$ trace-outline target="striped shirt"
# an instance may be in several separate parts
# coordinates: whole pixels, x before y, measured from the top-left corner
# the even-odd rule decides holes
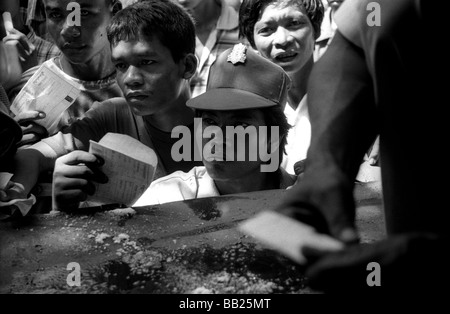
[[[28,40],[35,46],[38,65],[39,65],[52,58],[59,56],[61,53],[57,46],[53,43],[43,39],[41,37],[37,36],[35,32],[30,28],[30,32],[27,35]]]

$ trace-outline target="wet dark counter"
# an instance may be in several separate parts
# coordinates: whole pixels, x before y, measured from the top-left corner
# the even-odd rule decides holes
[[[274,208],[280,201],[286,191],[282,190],[266,191],[170,203],[162,205],[91,213],[69,214],[64,213],[36,215],[18,221],[0,222],[0,293],[231,293],[312,293],[300,267],[281,255],[257,243],[251,238],[239,232],[235,227],[242,221],[262,210]],[[380,187],[378,182],[357,185],[355,191],[357,203],[357,225],[363,242],[373,242],[385,236]],[[75,269],[71,263],[78,263],[80,271],[80,286],[69,286]]]

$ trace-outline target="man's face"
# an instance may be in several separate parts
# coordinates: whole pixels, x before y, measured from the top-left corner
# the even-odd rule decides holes
[[[116,45],[112,46],[112,59],[117,71],[117,81],[134,113],[141,116],[150,115],[157,113],[169,112],[173,109],[174,101],[179,98],[185,87],[184,73],[185,69],[183,58],[179,62],[175,62],[169,49],[161,43],[157,35],[150,38],[133,40],[134,41],[119,41]]]
[[[47,16],[47,27],[50,34],[58,47],[67,58],[73,63],[85,63],[90,60],[104,49],[109,44],[106,33],[106,28],[109,23],[112,16],[112,9],[110,5],[107,5],[107,0],[77,0],[76,2],[80,4],[81,16],[81,26],[69,26],[67,20],[68,15],[72,12],[66,6],[74,0],[44,0],[46,14]]]
[[[255,109],[250,110],[220,111],[204,111],[202,114],[202,134],[204,134],[206,128],[212,126],[219,127],[222,131],[223,137],[218,136],[213,138],[203,138],[203,162],[210,176],[215,180],[223,181],[236,179],[247,176],[255,171],[260,171],[261,162],[257,153],[256,160],[250,161],[249,155],[251,150],[258,150],[257,144],[259,136],[263,136],[260,131],[259,127],[265,125],[264,115],[261,110]],[[235,137],[234,146],[230,143],[230,137],[227,138],[226,126],[234,127],[241,126],[245,129],[248,127],[254,127],[256,131],[256,137],[252,142],[247,136],[245,141],[240,141]],[[222,155],[222,161],[218,160],[211,160],[205,151],[209,152],[216,148],[222,151],[211,151],[215,156]],[[238,161],[238,149],[243,149],[245,152],[245,161]],[[227,161],[232,154],[234,157],[234,161]],[[220,144],[212,149],[212,142]],[[226,151],[231,147],[232,150]]]
[[[287,72],[296,72],[302,69],[305,64],[312,58],[315,40],[312,23],[309,19],[303,6],[295,4],[283,5],[272,3],[267,6],[263,11],[259,21],[255,24],[254,31],[254,39],[256,48],[264,57],[281,66]]]

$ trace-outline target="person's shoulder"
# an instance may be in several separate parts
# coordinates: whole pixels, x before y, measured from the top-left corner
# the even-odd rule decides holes
[[[92,109],[97,108],[101,108],[104,110],[112,110],[106,108],[113,108],[116,110],[124,110],[128,111],[129,108],[125,98],[121,97],[115,97],[113,98],[108,99],[101,101],[97,101],[93,103]]]
[[[55,56],[57,57],[53,57],[47,60],[41,64],[36,66],[35,68],[38,69],[44,66],[51,68],[51,69],[59,72],[63,72],[58,66],[59,61],[59,56]]]
[[[393,25],[398,24],[403,18],[405,14],[420,14],[422,0],[380,0],[376,1],[368,0],[345,0],[335,14],[334,19],[339,31],[345,38],[359,47],[363,47],[363,37],[366,32],[376,32],[378,37],[384,34],[389,33]],[[372,19],[378,17],[379,19],[379,25],[369,25]],[[396,21],[396,23],[391,22]]]
[[[368,0],[345,0],[342,4],[337,11],[334,16],[334,20],[337,26],[338,31],[348,40],[360,47],[361,46],[360,37],[360,33],[361,27],[367,15],[368,11],[366,9],[369,2]]]
[[[204,173],[202,169],[200,169],[205,167],[194,167],[189,172],[177,171],[153,181],[149,188],[133,206],[141,206],[155,204],[161,204],[171,202],[196,198],[198,193],[198,178]]]
[[[101,119],[105,119],[117,121],[129,121],[132,116],[132,113],[125,99],[121,97],[116,97],[101,101],[95,101],[92,105],[90,109],[86,112],[85,116],[92,119],[96,119],[102,117]]]
[[[233,30],[237,30],[239,25],[239,17],[238,12],[225,1],[221,0],[223,1],[219,1],[221,5],[221,13],[217,22],[217,29],[222,29],[230,31]]]
[[[198,167],[194,167],[188,172],[184,172],[180,170],[160,178],[154,181],[153,185],[164,184],[168,184],[178,182],[188,182],[191,180],[200,178],[204,176],[206,172],[206,170],[204,166],[200,166]]]

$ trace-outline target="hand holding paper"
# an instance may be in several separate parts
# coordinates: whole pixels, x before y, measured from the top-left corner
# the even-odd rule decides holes
[[[118,203],[130,206],[143,194],[150,185],[153,179],[158,162],[156,154],[152,149],[146,146],[137,140],[126,135],[112,133],[108,133],[97,143],[92,141],[89,152],[104,159],[105,163],[102,170],[109,180],[108,184],[96,185],[96,193],[89,199],[97,202],[108,203]]]
[[[86,201],[103,204],[122,204],[130,206],[143,194],[152,181],[157,164],[157,157],[154,151],[130,136],[112,133],[108,133],[97,143],[92,140],[89,152],[79,151],[74,151],[57,159],[53,176],[53,209],[65,211],[77,209],[80,202]]]
[[[81,201],[85,201],[89,195],[95,194],[95,184],[105,184],[109,179],[99,170],[104,161],[90,153],[83,151],[74,151],[57,159],[55,164],[55,168],[53,174],[53,206],[55,210],[65,211],[77,209]]]
[[[18,94],[10,108],[15,115],[28,111],[40,111],[46,114],[44,118],[35,122],[45,127],[50,135],[56,133],[59,122],[64,113],[75,101],[81,92],[74,83],[67,80],[57,72],[44,63],[35,74],[30,79]]]
[[[343,243],[325,234],[318,233],[310,226],[278,213],[270,211],[266,211],[261,213],[250,219],[244,222],[239,226],[239,230],[254,237],[263,243],[285,255],[301,265],[307,264],[307,259],[304,254],[304,249],[313,250],[317,252],[334,252],[342,250],[345,247]]]
[[[48,136],[47,130],[42,126],[36,123],[35,121],[45,118],[45,113],[37,111],[24,111],[15,116],[14,119],[21,127],[23,135],[21,141],[16,146],[21,147],[29,146],[35,143]]]

